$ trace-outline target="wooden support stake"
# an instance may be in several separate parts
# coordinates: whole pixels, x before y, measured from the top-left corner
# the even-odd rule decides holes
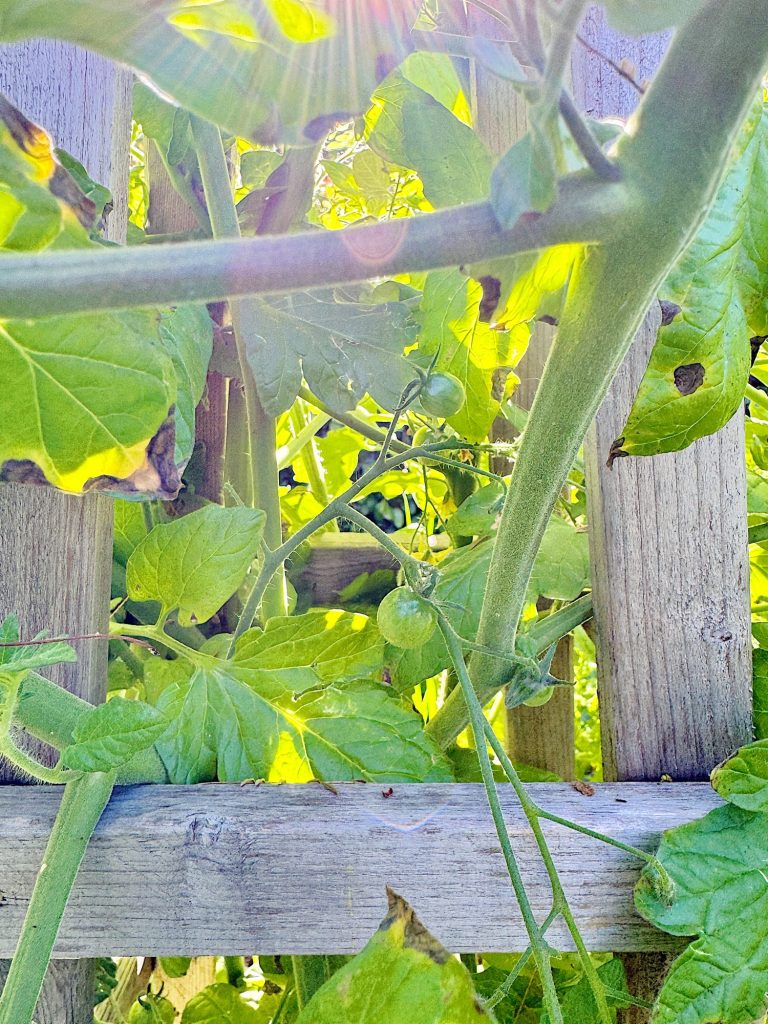
[[[108,624],[112,547],[112,501],[102,496],[73,497],[42,488],[4,484],[0,488],[0,615],[17,613],[24,638],[46,627],[56,633],[104,632]],[[112,187],[115,207],[109,217],[109,238],[124,241],[127,222],[127,191],[130,126],[130,74],[100,58],[60,42],[35,40],[25,44],[0,48],[0,90],[30,118],[48,130],[56,143],[81,161],[95,179]],[[93,1015],[94,963],[53,961],[37,1008],[37,1024],[90,1024]],[[77,642],[79,662],[53,670],[52,677],[68,689],[98,704],[106,692],[106,644],[102,642]],[[26,747],[50,763],[51,752],[34,743]],[[17,777],[6,769],[0,771],[0,780],[9,781]],[[0,966],[0,979],[6,975],[7,963]]]
[[[605,466],[611,443],[620,434],[652,349],[659,321],[657,309],[651,311],[597,416],[585,449],[598,660],[598,680],[605,777],[614,780],[655,780],[666,773],[676,780],[705,779],[714,765],[751,736],[751,650],[743,419],[739,413],[718,435],[704,439],[683,452],[646,459],[621,459],[610,470]],[[602,10],[591,9],[580,32],[593,49],[577,44],[572,70],[576,101],[590,116],[629,115],[640,97],[604,58],[629,62],[638,83],[652,76],[666,47],[666,36],[624,40],[607,28]],[[625,957],[630,988],[643,999],[653,1000],[669,963],[663,954]],[[647,1012],[634,1008],[624,1012],[624,1021],[638,1024],[648,1019]]]

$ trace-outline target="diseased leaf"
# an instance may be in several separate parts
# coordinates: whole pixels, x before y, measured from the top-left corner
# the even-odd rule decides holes
[[[435,369],[452,373],[459,378],[466,390],[467,400],[458,413],[448,418],[448,422],[461,436],[474,443],[485,439],[504,399],[519,380],[512,370],[526,349],[529,333],[527,326],[519,326],[511,331],[494,330],[480,319],[480,308],[483,295],[482,286],[455,269],[428,273],[420,309],[419,358],[429,365],[436,354]]]
[[[366,116],[366,135],[369,146],[387,161],[418,172],[426,197],[435,207],[450,206],[485,198],[489,194],[492,157],[479,136],[434,97],[408,79],[403,70],[397,69],[376,90],[372,97],[372,105]]]
[[[755,107],[737,145],[738,158],[726,177],[705,222],[660,289],[663,318],[648,367],[621,436],[613,443],[613,455],[648,455],[682,449],[701,437],[715,432],[731,418],[742,402],[750,365],[750,337],[768,331],[768,236],[761,234],[766,225],[768,198],[768,108]]]
[[[297,1024],[400,1024],[406,1020],[420,1024],[472,1024],[495,1019],[482,1006],[475,992],[470,975],[465,966],[451,955],[426,929],[406,902],[388,889],[389,909],[377,932],[361,952],[332,976],[314,995],[298,1017]]]
[[[360,779],[373,782],[450,781],[450,767],[439,750],[424,735],[422,718],[397,700],[386,688],[371,682],[325,686],[321,691],[310,691],[295,698],[279,673],[270,681],[269,674],[229,662],[214,662],[190,674],[180,665],[177,681],[162,691],[158,705],[172,720],[170,728],[156,744],[172,782],[241,781],[248,778],[300,782],[315,778],[327,781],[352,781]]]
[[[170,313],[147,310],[51,317],[43,320],[0,320],[0,374],[5,383],[0,401],[0,479],[52,485],[66,491],[105,490],[114,493],[141,493],[168,498],[177,495],[181,470],[191,450],[189,428],[211,344],[211,327],[204,307],[182,307]],[[95,246],[87,234],[99,212],[98,204],[81,192],[81,183],[102,201],[104,191],[89,179],[81,165],[65,156],[75,177],[57,161],[50,138],[5,101],[0,100],[0,248],[14,251]],[[174,460],[174,402],[180,409],[178,460]]]
[[[62,38],[133,66],[182,107],[215,122],[238,135],[267,143],[318,140],[334,123],[359,113],[383,75],[398,63],[412,47],[409,30],[419,7],[418,0],[401,0],[396,4],[380,4],[372,11],[369,0],[324,0],[314,3],[291,0],[139,0],[127,5],[121,0],[107,0],[94,6],[93,0],[39,0],[21,5],[12,0],[0,0],[0,37],[8,42],[36,36]],[[323,75],[322,88],[318,88],[318,68],[334,67],[333,75]]]
[[[162,734],[168,726],[168,720],[161,712],[145,703],[116,696],[91,710],[79,721],[73,735],[74,742],[62,751],[61,759],[65,766],[72,769],[89,772],[105,772],[114,770],[129,761],[134,755],[152,745]]]
[[[226,508],[208,505],[172,522],[156,526],[134,550],[127,562],[128,596],[136,601],[158,601],[166,614],[177,609],[179,624],[186,625],[207,621],[237,589],[258,552],[266,517],[262,510],[242,507]]]
[[[675,883],[675,897],[672,902],[659,896],[652,868],[646,868],[636,888],[635,901],[639,912],[656,926],[674,935],[698,936],[673,964],[660,991],[652,1017],[652,1024],[749,1024],[765,1015],[768,986],[768,885],[768,816],[727,805],[711,811],[704,818],[666,832],[657,855]]]
[[[249,337],[248,355],[263,405],[270,415],[278,415],[288,409],[295,399],[304,377],[314,395],[339,411],[352,410],[367,391],[383,407],[391,410],[398,404],[404,389],[417,375],[403,356],[403,349],[413,342],[416,327],[409,322],[410,311],[404,303],[394,302],[373,305],[347,300],[344,294],[326,290],[296,293],[260,303],[256,337]]]
[[[195,995],[187,1003],[182,1013],[181,1024],[260,1024],[262,1018],[256,1010],[242,999],[239,991],[232,986],[224,983],[220,983],[206,987]]]

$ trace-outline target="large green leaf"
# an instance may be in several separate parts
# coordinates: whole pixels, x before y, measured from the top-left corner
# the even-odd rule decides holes
[[[742,402],[750,364],[750,337],[768,333],[768,213],[768,104],[762,109],[756,105],[737,145],[740,155],[725,179],[703,225],[659,290],[667,321],[661,325],[648,367],[621,436],[613,444],[613,454],[648,455],[682,449],[698,438],[715,432],[729,420]]]
[[[112,771],[129,761],[134,755],[152,745],[162,734],[168,725],[168,720],[160,711],[141,701],[128,700],[118,696],[90,710],[78,723],[73,735],[74,742],[62,750],[62,763],[71,769],[90,772],[98,771],[103,772]]]
[[[383,642],[374,621],[364,615],[334,610],[312,610],[303,615],[270,619],[264,632],[256,629],[247,631],[238,642],[234,659],[237,664],[247,668],[257,669],[283,681],[285,689],[296,693],[331,682],[342,682],[381,674],[383,667]]]
[[[94,489],[174,497],[180,484],[180,472],[191,451],[191,425],[211,348],[212,327],[204,307],[181,307],[173,312],[146,310],[52,317],[42,320],[0,320],[0,375],[5,383],[0,401],[0,478],[50,484],[67,491]],[[2,99],[0,103],[0,249],[12,251],[93,246],[85,226],[91,224],[97,208],[56,158],[48,136]],[[174,402],[178,408],[178,438],[175,444]],[[82,168],[70,163],[82,182]]]
[[[451,206],[484,198],[489,193],[492,156],[477,134],[430,94],[413,83],[398,68],[381,84],[372,97],[372,106],[366,116],[367,141],[373,150],[389,162],[417,171],[422,182],[425,196],[436,207]]]
[[[725,799],[737,806],[747,810],[764,812],[768,811],[768,740],[763,739],[742,747],[731,757],[713,770],[711,780],[714,789]]]
[[[542,596],[553,600],[572,601],[589,585],[590,576],[589,563],[588,537],[586,532],[579,532],[570,521],[553,516],[548,524],[535,561],[529,586],[531,597]]]
[[[177,680],[163,690],[158,705],[171,719],[171,727],[156,744],[172,782],[239,781],[249,778],[299,782],[314,778],[329,781],[363,780],[381,782],[450,781],[450,770],[441,752],[424,736],[422,719],[398,700],[384,687],[373,682],[324,686],[321,690],[295,694],[283,676],[212,659],[190,675],[179,665]]]
[[[529,334],[527,326],[519,325],[509,332],[496,330],[480,320],[480,307],[483,295],[482,286],[457,270],[444,270],[430,273],[426,279],[420,313],[419,354],[428,365],[437,355],[435,368],[456,375],[464,385],[468,399],[459,412],[448,419],[449,424],[462,436],[475,443],[485,439],[504,399],[518,380],[513,369],[525,351]]]
[[[184,1008],[181,1019],[181,1024],[259,1024],[261,1017],[257,1010],[243,1000],[239,991],[232,986],[224,983],[219,983],[204,988],[190,999]]]
[[[0,0],[0,38],[9,41],[43,35],[72,41],[135,67],[180,105],[240,135],[266,142],[317,139],[335,121],[360,112],[379,81],[412,48],[408,31],[419,5],[416,0],[371,4],[369,0],[212,0],[136,0],[128,5],[122,0],[34,0],[21,4],[13,0]]]
[[[299,1015],[297,1024],[401,1024],[406,1021],[416,1024],[474,1024],[495,1019],[483,1007],[475,992],[470,974],[462,963],[453,957],[425,928],[405,901],[389,890],[389,909],[378,930],[363,950],[319,989]]]
[[[756,739],[768,739],[768,650],[761,647],[753,651],[753,678],[752,682],[753,704],[753,715]]]
[[[768,816],[727,805],[711,811],[705,818],[665,832],[658,856],[675,884],[674,900],[659,890],[654,869],[645,869],[636,889],[635,902],[641,914],[658,927],[674,935],[698,936],[675,961],[660,992],[652,1016],[652,1024],[751,1024],[765,1015],[768,986],[768,890]]]
[[[157,525],[138,545],[128,559],[127,568],[128,597],[137,601],[158,601],[165,615],[175,610],[182,626],[208,620],[237,589],[258,552],[264,528],[265,514],[262,510],[242,507],[227,508],[209,505],[172,522]]]
[[[264,407],[272,416],[286,411],[294,401],[304,377],[315,395],[337,410],[352,410],[367,391],[385,408],[392,409],[397,405],[406,386],[417,376],[403,356],[403,349],[414,341],[415,326],[409,323],[409,308],[401,302],[370,304],[353,301],[342,293],[327,290],[296,293],[260,304],[256,337],[249,337],[248,355]]]

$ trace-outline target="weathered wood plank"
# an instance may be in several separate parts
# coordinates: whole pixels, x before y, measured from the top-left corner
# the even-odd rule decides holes
[[[658,308],[647,317],[597,416],[585,450],[598,665],[598,682],[605,777],[620,780],[656,779],[665,772],[677,780],[705,779],[714,764],[751,736],[751,646],[743,415],[737,415],[723,430],[678,453],[617,461],[611,471],[605,466],[612,441],[620,435],[654,343],[658,321]],[[573,54],[572,71],[576,101],[591,116],[629,115],[638,103],[638,94],[605,59],[631,62],[638,82],[652,76],[662,57],[669,37],[623,38],[608,28],[603,9],[590,8],[580,32],[593,49],[578,45]],[[624,959],[630,989],[641,998],[652,1002],[668,966],[666,957],[630,956]],[[649,1013],[635,1006],[621,1013],[623,1024],[645,1024]]]
[[[527,941],[480,785],[395,785],[391,795],[380,785],[342,785],[336,794],[312,784],[301,786],[252,786],[218,785],[137,787],[118,790],[95,834],[66,912],[57,947],[57,956],[295,953],[350,953],[362,947],[384,914],[387,883],[411,901],[424,921],[448,947],[459,952],[523,950]],[[679,942],[646,926],[634,912],[631,892],[639,870],[638,862],[615,849],[555,825],[546,825],[551,845],[588,948],[596,950],[670,949]],[[663,830],[700,816],[721,802],[706,784],[628,784],[599,786],[594,797],[585,797],[565,783],[529,787],[543,807],[643,848],[653,848]],[[11,953],[61,794],[54,788],[0,788],[0,957]],[[500,788],[512,839],[538,918],[549,911],[549,886],[529,831],[507,785]],[[555,927],[547,934],[555,947],[569,948],[563,931]]]
[[[105,631],[108,623],[112,542],[112,511],[110,499],[95,494],[80,498],[45,489],[6,484],[0,487],[0,615],[16,612],[25,638],[44,628],[60,633],[79,634]],[[32,40],[22,44],[0,47],[0,90],[28,116],[48,130],[56,143],[82,161],[92,176],[112,189],[114,200],[107,226],[110,239],[123,242],[127,233],[131,72],[86,51],[52,40]],[[35,1015],[39,1024],[84,1024],[92,1019],[95,965],[89,962],[51,962]],[[76,642],[79,662],[53,669],[50,676],[70,690],[98,704],[106,691],[106,642]],[[25,745],[45,761],[55,760],[51,749],[31,741]],[[5,764],[0,767],[0,782],[19,779]],[[7,973],[8,963],[0,963],[0,988]]]

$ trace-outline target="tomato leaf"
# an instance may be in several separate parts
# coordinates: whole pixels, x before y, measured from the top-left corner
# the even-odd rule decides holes
[[[748,812],[731,805],[716,808],[702,819],[665,832],[657,857],[672,877],[676,893],[672,901],[660,893],[654,868],[646,868],[635,890],[635,903],[640,913],[657,927],[674,935],[698,936],[674,962],[658,996],[652,1019],[653,1024],[706,1024],[716,1021],[726,1024],[746,1024],[765,1015],[768,984],[768,934],[765,923],[768,912],[768,890],[765,879],[768,868],[768,815]]]
[[[134,755],[152,745],[162,734],[168,726],[168,719],[157,709],[143,702],[114,697],[108,701],[89,710],[78,723],[73,735],[74,742],[62,750],[62,763],[70,769],[89,772],[105,772],[114,770],[129,761]]]
[[[383,643],[373,620],[364,615],[334,610],[312,610],[303,615],[270,619],[264,631],[253,629],[244,633],[237,645],[234,660],[236,664],[268,674],[272,681],[282,680],[286,692],[297,693],[330,682],[338,683],[380,674],[383,668]]]
[[[25,672],[31,669],[62,663],[77,662],[77,654],[68,642],[61,641],[25,646],[1,646],[5,644],[14,644],[20,641],[19,621],[16,615],[8,615],[0,624],[0,672]],[[43,639],[45,635],[40,635],[37,639]]]
[[[740,155],[726,177],[705,222],[659,290],[667,322],[662,321],[648,367],[623,430],[611,449],[614,455],[648,455],[682,449],[701,437],[716,432],[732,417],[742,402],[750,365],[749,337],[768,333],[768,244],[767,240],[768,104],[755,108],[736,146]]]
[[[377,932],[361,952],[332,976],[314,995],[298,1017],[297,1024],[391,1024],[402,1021],[417,1021],[421,1024],[466,1024],[493,1020],[491,1014],[483,1008],[475,992],[470,974],[462,963],[453,957],[425,928],[406,901],[388,889],[389,909]]]
[[[372,97],[372,105],[365,118],[367,140],[371,148],[387,161],[418,172],[423,184],[425,197],[436,207],[449,206],[484,198],[489,193],[492,158],[479,136],[434,97],[408,79],[403,70],[397,69],[379,86]]]
[[[156,744],[172,782],[241,781],[248,778],[298,782],[310,780],[392,782],[451,780],[450,769],[441,752],[424,735],[422,718],[400,702],[384,687],[373,682],[333,685],[293,696],[280,675],[272,681],[267,673],[226,661],[196,669],[188,677],[183,666],[179,666],[177,681],[163,690],[157,705],[172,719],[170,728]]]
[[[62,38],[134,67],[181,106],[240,135],[267,143],[316,140],[335,122],[359,113],[382,77],[412,48],[408,30],[419,8],[418,0],[401,0],[395,5],[378,3],[372,12],[369,0],[327,0],[312,4],[295,0],[219,0],[202,4],[197,0],[138,0],[128,5],[110,0],[65,0],[52,4],[20,5],[13,0],[0,0],[0,23],[3,39],[11,41],[37,36]],[[322,88],[317,88],[317,68],[333,67],[335,73],[323,76]]]
[[[248,355],[263,405],[270,415],[278,415],[288,409],[295,399],[304,377],[314,395],[339,411],[352,410],[367,391],[385,408],[392,409],[399,403],[404,389],[417,375],[403,356],[403,349],[413,341],[416,327],[409,322],[410,310],[403,302],[373,304],[356,302],[343,293],[326,290],[296,293],[260,304],[259,322],[264,334],[249,339]]]
[[[483,295],[482,286],[456,270],[434,271],[427,275],[420,309],[419,358],[429,366],[436,355],[434,370],[453,373],[464,386],[468,398],[462,408],[448,419],[448,423],[463,437],[476,443],[485,439],[505,397],[510,393],[518,379],[513,370],[527,347],[529,332],[527,327],[521,325],[511,332],[494,330],[480,319],[480,308]]]
[[[179,622],[183,625],[207,621],[237,589],[258,552],[266,516],[261,510],[242,507],[230,508],[208,505],[172,522],[158,525],[136,547],[127,562],[128,596],[137,601],[158,601],[166,614],[177,609]]]
[[[239,991],[232,986],[224,983],[219,983],[204,988],[187,1002],[181,1017],[181,1024],[260,1024],[262,1017],[256,1010],[242,999]]]

